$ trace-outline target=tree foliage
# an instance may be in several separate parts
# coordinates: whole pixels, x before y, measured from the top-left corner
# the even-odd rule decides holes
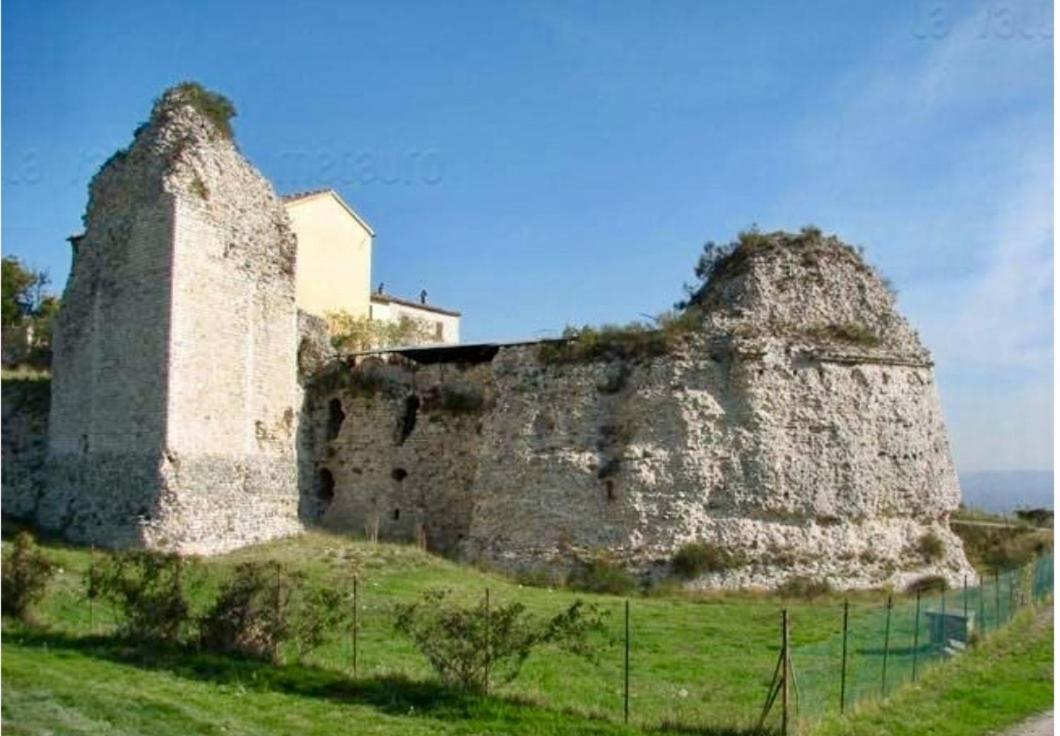
[[[32,606],[42,598],[49,582],[54,573],[54,566],[46,557],[29,532],[22,531],[15,538],[11,550],[4,556],[2,564],[2,588],[0,596],[4,613],[9,613],[25,621],[29,621]]]
[[[58,297],[48,292],[50,280],[46,272],[31,269],[15,257],[5,256],[2,260],[2,292],[0,296],[2,303],[2,328],[13,330],[25,330],[25,344],[10,352],[5,342],[5,362],[13,364],[22,363],[45,366],[50,363],[54,320],[61,304]]]
[[[424,344],[432,341],[433,334],[427,322],[404,315],[397,322],[377,320],[367,317],[356,317],[345,311],[329,312],[325,317],[333,346],[340,352],[355,352],[390,347]]]

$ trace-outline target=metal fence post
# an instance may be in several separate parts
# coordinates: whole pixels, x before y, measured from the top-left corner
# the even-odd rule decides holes
[[[887,668],[889,652],[889,644],[893,598],[889,595],[887,601],[884,646],[882,666],[881,689],[882,696],[886,697]]]
[[[994,571],[995,595],[995,631],[999,628],[1001,623],[1000,604],[1000,576],[999,571],[996,567]]]
[[[352,620],[351,636],[352,660],[352,668],[353,678],[357,679],[358,657],[358,576],[354,574],[353,581]]]
[[[488,587],[485,590],[485,660],[483,689],[485,694],[489,695],[490,676],[491,644],[490,615],[490,591]]]
[[[94,606],[95,588],[95,547],[93,543],[90,548],[89,573],[88,578],[89,582],[88,601],[89,629],[90,636],[96,634],[95,626]]]
[[[985,587],[982,574],[979,574],[979,584],[978,599],[979,607],[980,625],[985,633],[986,629],[985,606],[984,599]]]
[[[624,663],[624,723],[628,724],[629,720],[630,676],[630,603],[628,598],[625,602],[625,640]]]
[[[1008,571],[1008,620],[1012,619],[1014,612],[1013,608],[1014,604],[1014,584],[1013,579],[1015,571],[1014,569]]]
[[[965,624],[965,630],[967,633],[968,619],[968,583],[967,574],[963,578],[962,600]]]
[[[782,723],[781,736],[788,736],[789,716],[789,678],[791,670],[790,655],[790,647],[789,626],[788,609],[782,611],[783,660],[782,701]]]
[[[940,646],[944,651],[946,642],[946,628],[945,624],[946,608],[946,593],[945,588],[946,582],[940,592],[940,619],[941,627]]]
[[[912,678],[915,683],[917,677],[917,666],[919,643],[919,625],[921,601],[921,592],[917,589],[916,598],[914,624],[914,628],[912,670]]]
[[[841,714],[845,712],[845,700],[847,669],[848,626],[849,608],[849,603],[848,599],[844,599],[843,614],[843,628],[842,649],[841,672],[840,709]]]

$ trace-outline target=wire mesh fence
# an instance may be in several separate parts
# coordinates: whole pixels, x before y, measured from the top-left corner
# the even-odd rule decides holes
[[[967,579],[957,588],[891,596],[882,602],[878,595],[853,595],[846,601],[829,596],[816,601],[792,602],[787,610],[789,637],[784,637],[781,607],[762,601],[716,599],[688,600],[649,596],[628,601],[613,597],[591,597],[606,615],[591,658],[553,650],[527,659],[520,679],[497,692],[503,697],[511,696],[578,713],[641,726],[683,728],[764,726],[781,731],[786,716],[790,733],[822,717],[847,710],[864,701],[886,697],[905,683],[917,680],[934,661],[959,654],[978,639],[1005,626],[1022,607],[1048,599],[1053,593],[1053,557],[1050,553],[1025,566]],[[389,589],[351,575],[343,584],[349,586],[350,624],[305,657],[304,664],[360,679],[394,675],[424,680],[434,674],[413,643],[394,633],[394,604],[413,602],[422,596],[418,588]],[[120,633],[121,614],[103,599],[87,600],[79,578],[62,577],[55,616],[83,633],[104,637]],[[494,604],[523,602],[530,614],[545,617],[556,614],[561,603],[549,591],[508,585],[495,592]],[[487,591],[470,587],[455,592],[455,601],[470,604]]]
[[[886,697],[902,684],[916,680],[933,661],[959,654],[984,635],[1005,626],[1021,608],[1049,597],[1053,590],[1053,556],[1048,554],[1025,566],[967,579],[956,589],[941,589],[888,598],[885,603],[861,603],[854,601],[819,609],[819,615],[831,618],[830,635],[819,641],[792,645],[792,655],[796,696],[794,706],[799,721],[804,723],[832,713],[843,712],[859,702]]]

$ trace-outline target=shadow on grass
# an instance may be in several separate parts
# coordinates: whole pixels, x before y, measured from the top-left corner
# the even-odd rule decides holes
[[[566,709],[558,711],[529,700],[515,697],[483,697],[447,687],[438,682],[413,680],[400,676],[365,678],[354,680],[338,672],[317,667],[298,664],[279,666],[248,658],[199,652],[190,647],[155,643],[138,645],[118,638],[91,636],[80,637],[58,632],[5,624],[4,643],[58,650],[76,651],[86,656],[149,670],[164,671],[182,678],[221,685],[240,685],[246,689],[369,706],[391,716],[415,715],[446,721],[490,719],[503,716],[507,720],[518,719],[521,713],[534,722],[543,714],[560,714],[571,719],[569,731],[581,733],[598,726],[600,732],[666,734],[684,734],[703,736],[769,736],[774,731],[725,727],[717,728],[671,723],[643,730],[627,729],[611,720]]]

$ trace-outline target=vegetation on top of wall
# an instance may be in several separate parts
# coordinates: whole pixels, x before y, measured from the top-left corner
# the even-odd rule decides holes
[[[435,410],[443,411],[453,414],[478,414],[489,408],[490,400],[484,387],[469,381],[458,380],[444,383],[440,386],[433,388],[424,399],[424,409],[428,411]]]
[[[864,261],[864,249],[844,243],[834,236],[825,236],[820,228],[809,224],[796,233],[780,231],[763,234],[755,225],[737,234],[737,238],[727,243],[707,242],[704,246],[694,270],[697,283],[685,286],[686,298],[676,305],[680,309],[706,304],[712,283],[736,277],[747,272],[753,259],[762,254],[781,248],[801,249],[803,264],[808,267],[816,266],[825,247],[833,253],[844,254],[861,270],[875,271]],[[889,282],[880,278],[893,296],[894,291]]]
[[[538,346],[538,360],[544,364],[563,364],[618,360],[636,361],[650,359],[671,353],[682,344],[686,336],[695,330],[701,323],[701,315],[697,309],[689,309],[682,312],[668,312],[656,318],[656,326],[635,321],[625,325],[605,325],[599,328],[588,326],[577,328],[569,326],[563,332],[563,340],[543,343]]]
[[[356,317],[344,310],[328,312],[325,316],[333,347],[340,353],[359,352],[390,347],[407,346],[429,342],[434,334],[425,320],[413,318],[403,314],[397,322],[376,320],[368,317]]]
[[[165,93],[164,96],[173,93],[177,94],[183,102],[187,103],[205,117],[214,125],[224,138],[233,139],[233,131],[231,125],[231,119],[237,115],[235,107],[231,101],[223,95],[209,90],[199,83],[194,81],[186,81],[176,85]]]
[[[804,331],[807,336],[817,340],[832,342],[843,342],[868,347],[878,347],[881,343],[881,338],[869,328],[856,323],[844,323],[840,324],[832,324],[811,328]]]

